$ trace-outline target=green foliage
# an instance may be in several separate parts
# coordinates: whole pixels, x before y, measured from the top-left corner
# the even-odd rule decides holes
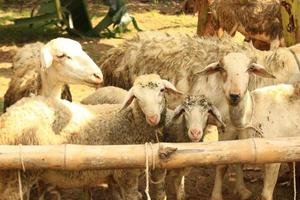
[[[293,0],[281,0],[281,12],[283,28],[283,33],[285,41],[288,47],[289,46],[296,44],[294,43],[300,42],[300,0],[295,1]]]

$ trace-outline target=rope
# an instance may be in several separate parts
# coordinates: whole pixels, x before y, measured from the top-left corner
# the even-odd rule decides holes
[[[151,200],[151,198],[149,194],[149,169],[148,154],[148,144],[146,141],[145,146],[145,151],[146,161],[145,165],[146,165],[145,171],[146,177],[146,186],[145,191],[147,198],[147,200]]]
[[[296,182],[296,171],[295,162],[293,162],[293,182],[294,196],[294,200],[296,200],[297,195]]]
[[[18,178],[19,190],[20,200],[23,200],[23,196],[22,185],[21,173],[19,169],[18,172]],[[25,172],[25,167],[22,154],[22,144],[19,144],[19,153],[20,161],[23,172]]]
[[[21,173],[19,169],[18,172],[18,178],[19,190],[20,200],[23,200],[23,195],[22,186]]]
[[[67,157],[66,158],[67,153],[66,155],[67,148],[67,144],[64,144],[64,167],[66,170]]]
[[[252,125],[252,121],[255,107],[254,108],[255,104],[255,103],[251,94],[249,94],[250,96],[252,106],[251,107],[251,114],[250,118],[246,124],[244,126],[240,127],[236,126],[236,129],[240,130],[249,129],[253,129],[255,132],[256,133],[260,136],[258,137],[263,137],[264,135],[262,131],[263,130],[261,130],[256,127]],[[255,137],[255,135],[251,136],[254,137]]]
[[[23,172],[25,172],[25,167],[22,154],[22,144],[19,144],[19,153],[20,161]]]
[[[253,145],[254,153],[253,151],[254,157],[254,163],[258,162],[257,161],[257,150],[255,138],[251,138]]]
[[[156,166],[154,165],[156,165],[155,160],[154,154],[153,151],[153,146],[151,142],[150,143],[152,155],[152,170],[154,170]]]

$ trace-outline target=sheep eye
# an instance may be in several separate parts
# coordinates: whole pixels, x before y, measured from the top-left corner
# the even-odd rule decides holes
[[[164,92],[166,90],[164,88],[160,90],[160,92]]]
[[[57,58],[61,58],[60,59],[64,58],[71,59],[71,57],[66,55],[67,54],[60,54],[62,55],[57,55]]]
[[[223,67],[219,66],[218,66],[217,70],[220,72],[225,72],[225,69]]]

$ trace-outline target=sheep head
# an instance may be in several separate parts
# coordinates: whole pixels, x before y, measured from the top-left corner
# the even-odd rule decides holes
[[[47,43],[41,50],[40,55],[41,71],[47,71],[48,74],[53,72],[53,77],[56,77],[57,80],[63,83],[78,84],[84,84],[90,86],[97,86],[103,81],[103,77],[102,73],[100,69],[94,62],[82,49],[81,44],[73,40],[65,38],[56,38]]]
[[[230,53],[225,56],[219,61],[209,65],[199,72],[195,73],[203,75],[208,75],[217,73],[221,74],[223,84],[223,91],[228,101],[231,106],[237,106],[244,96],[247,91],[250,78],[250,73],[261,77],[270,78],[275,78],[275,76],[270,73],[261,65],[253,62],[248,56],[243,53]]]
[[[153,126],[157,125],[160,121],[161,116],[162,112],[166,109],[165,98],[165,93],[171,93],[176,95],[182,93],[177,90],[173,84],[166,80],[160,78],[160,76],[155,74],[150,74],[146,75],[142,75],[136,78],[132,88],[128,92],[127,96],[124,101],[123,105],[123,109],[129,106],[135,98],[138,105],[141,109],[145,116],[146,120],[149,125]]]
[[[223,121],[220,113],[216,107],[207,101],[205,97],[201,95],[196,95],[194,96],[187,96],[182,104],[178,106],[175,110],[173,115],[172,120],[176,120],[178,118],[183,115],[186,128],[189,139],[194,142],[199,142],[203,138],[203,134],[206,127],[208,123],[219,125],[225,128],[225,124]]]

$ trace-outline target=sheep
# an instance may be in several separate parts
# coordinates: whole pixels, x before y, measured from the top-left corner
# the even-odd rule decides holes
[[[99,88],[94,92],[88,96],[84,98],[81,102],[83,104],[95,105],[100,104],[118,104],[123,102],[127,94],[127,90],[124,90],[124,89],[112,86],[106,86],[108,87],[103,87]]]
[[[230,76],[234,77],[234,73],[237,71],[240,77],[237,78],[236,87],[244,93],[247,89],[252,90],[259,87],[281,83],[288,82],[293,73],[299,72],[299,67],[296,62],[300,54],[294,55],[289,48],[279,48],[275,51],[262,51],[254,49],[252,45],[248,43],[236,44],[228,36],[221,39],[215,38],[195,38],[182,34],[172,34],[156,32],[146,32],[133,39],[125,42],[122,46],[111,49],[106,56],[101,62],[101,68],[104,74],[104,85],[112,85],[127,89],[131,86],[135,77],[143,73],[157,73],[174,84],[177,88],[185,94],[191,95],[196,94],[206,96],[208,100],[218,108],[227,126],[225,133],[220,136],[220,140],[236,139],[238,135],[236,128],[232,123],[230,118],[229,111],[228,99],[222,91],[224,87],[224,73],[213,73],[210,75],[206,75],[200,72],[208,65],[221,59],[231,52],[240,52],[234,60],[233,65],[228,65],[232,70],[228,72]],[[221,189],[222,183],[219,165],[215,182],[216,182],[213,192],[213,199],[222,199]],[[244,186],[243,179],[238,179],[236,183],[236,189],[238,193],[243,199],[247,199],[252,193]],[[275,75],[277,79],[266,79],[252,75],[258,72],[269,72]],[[172,97],[168,99],[168,104],[170,108],[175,108],[182,99]],[[257,61],[252,70],[248,70],[249,62]],[[240,167],[238,174],[242,173]],[[249,73],[244,73],[247,69]]]
[[[63,144],[67,143],[76,144],[88,144],[92,145],[97,144],[107,145],[120,144],[139,144],[147,142],[156,141],[155,132],[164,126],[167,114],[166,103],[164,95],[165,92],[176,94],[182,94],[168,81],[160,78],[157,74],[138,76],[128,93],[123,104],[83,105],[69,102],[64,100],[49,98],[41,96],[22,99],[8,109],[0,118],[0,138],[1,144]],[[137,182],[140,170],[89,170],[77,172],[67,172],[43,170],[37,173],[33,172],[30,174],[25,173],[24,177],[31,177],[27,180],[34,180],[41,179],[43,182],[55,185],[62,188],[67,187],[79,187],[108,180],[112,181],[113,189],[117,187],[120,193],[114,190],[113,195],[118,195],[124,199],[138,199]],[[17,185],[10,187],[4,187],[8,183],[13,183],[17,180],[13,173],[5,172],[0,180],[6,180],[0,184],[0,197],[18,199],[18,190]],[[23,191],[28,191],[33,182],[27,183],[27,181],[23,185]],[[108,178],[113,176],[113,180]]]
[[[217,125],[225,129],[225,125],[223,121],[220,113],[216,107],[209,102],[207,100],[203,95],[189,95],[184,98],[183,103],[178,106],[174,111],[168,124],[163,128],[162,132],[163,138],[163,142],[198,142],[203,139],[205,127],[209,124]],[[177,169],[168,170],[166,175],[165,180],[153,185],[153,195],[155,200],[164,199],[165,193],[164,188],[166,189],[166,193],[167,199],[184,199],[185,194],[184,190],[183,179],[190,171],[191,168],[183,168]],[[162,179],[165,175],[164,170],[157,170],[153,172],[153,180],[164,180]]]
[[[238,117],[243,121],[239,123],[244,125],[243,134],[247,136],[255,135],[256,129],[260,131],[265,138],[288,137],[299,136],[299,123],[300,117],[299,113],[300,105],[300,86],[299,82],[294,84],[282,84],[260,88],[251,92],[247,91],[242,101],[236,106],[232,108],[231,116],[232,114],[234,119]],[[265,164],[265,169],[264,186],[261,195],[261,199],[266,200],[273,200],[273,193],[277,179],[280,166],[280,163],[275,163],[273,164]],[[246,127],[255,127],[253,128],[248,128]],[[246,118],[248,120],[242,120]]]
[[[45,45],[39,42],[37,43],[26,45],[18,51],[14,58],[13,63],[14,74],[9,84],[9,87],[4,96],[4,112],[11,105],[13,104],[23,97],[35,95],[42,95],[47,97],[60,98],[62,87],[64,87],[63,96],[68,96],[69,92],[68,86],[63,86],[66,84],[83,84],[89,86],[97,86],[102,82],[103,78],[102,72],[89,56],[83,51],[81,45],[77,42],[73,40],[65,38],[57,38],[50,41]]]
[[[172,34],[157,32],[143,32],[131,40],[127,41],[119,47],[113,48],[109,50],[106,56],[101,60],[101,68],[104,74],[104,85],[108,85],[117,86],[125,89],[129,89],[133,82],[134,78],[140,74],[156,72],[176,85],[177,88],[187,94],[193,93],[195,87],[200,86],[199,81],[207,81],[195,74],[195,71],[202,69],[209,64],[219,59],[230,52],[244,52],[250,57],[257,60],[258,63],[264,65],[272,71],[279,70],[281,75],[278,75],[285,81],[287,78],[286,74],[298,71],[297,64],[293,55],[288,48],[280,48],[275,51],[264,51],[256,50],[251,44],[247,43],[237,44],[231,38],[227,37],[220,39],[214,37],[206,38],[191,37],[184,34]],[[174,108],[179,104],[181,99],[170,101],[170,107]],[[265,82],[260,79],[255,80],[251,80],[250,87],[255,86],[259,82]]]
[[[191,142],[189,141],[197,142],[203,138],[203,133],[207,123],[218,125],[225,127],[225,125],[217,108],[208,102],[204,96],[192,95],[187,95],[182,104],[176,107],[175,111],[173,113],[171,119],[167,120],[167,125],[163,128],[162,133],[163,137],[161,142]],[[185,169],[168,170],[168,174],[166,178],[167,183],[164,182],[165,170],[155,170],[152,176],[154,180],[162,180],[157,184],[153,184],[151,188],[151,196],[158,200],[164,198],[165,194],[165,184],[167,184],[166,193],[168,199],[181,199],[185,196],[182,181],[183,177],[190,172],[190,168],[183,168]],[[117,87],[109,86],[108,87],[99,88],[99,89],[81,101],[81,103],[93,105],[105,103],[119,103],[123,102],[125,97],[126,97],[127,91]]]
[[[223,80],[223,84],[222,89],[228,105],[228,113],[230,118],[230,122],[229,124],[232,130],[233,131],[228,131],[224,134],[220,136],[220,140],[228,139],[232,139],[243,138],[246,136],[242,134],[238,135],[236,133],[240,130],[238,129],[245,126],[248,122],[249,114],[243,116],[242,118],[240,114],[237,114],[237,108],[242,109],[242,108],[246,109],[244,101],[249,101],[248,94],[250,89],[248,86],[250,79],[249,74],[254,74],[266,78],[270,78],[274,80],[275,76],[271,73],[266,70],[264,66],[253,62],[248,56],[242,53],[230,53],[219,60],[209,65],[197,73],[208,77],[219,73],[221,79]],[[212,195],[212,199],[222,199],[222,180],[225,173],[226,167],[224,166],[218,166],[216,176],[215,183]],[[248,191],[243,182],[243,173],[240,166],[237,166],[237,180],[236,184],[237,190],[242,199],[248,199],[250,196],[252,192]],[[272,71],[278,76],[278,80],[279,84],[284,79],[280,77],[279,71]],[[287,77],[286,82],[289,82],[289,78],[294,78],[295,74],[291,73],[292,74],[286,74]],[[262,82],[258,84],[263,85]],[[295,67],[300,67],[296,65]],[[228,129],[228,123],[227,126]]]
[[[280,6],[280,0],[242,0],[244,1],[229,0],[225,1],[221,0],[214,0],[211,6],[212,19],[212,23],[219,37],[223,37],[222,36],[225,31],[231,35],[234,35],[237,30],[247,38],[265,42],[270,43],[271,49],[278,48],[280,44],[281,46],[285,46],[283,35],[283,28],[281,19]]]

